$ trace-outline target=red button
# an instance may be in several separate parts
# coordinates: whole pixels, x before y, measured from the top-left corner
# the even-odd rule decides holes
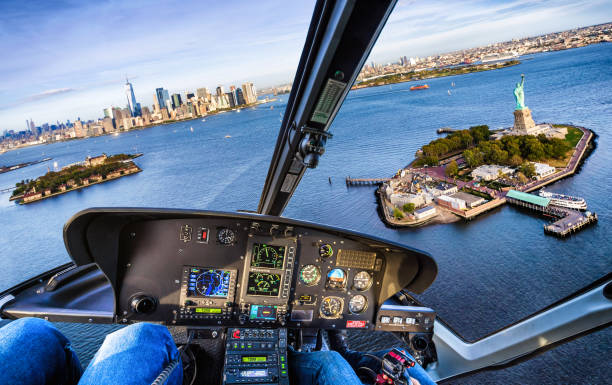
[[[240,338],[240,331],[241,330],[238,329],[234,330],[234,331],[232,335],[233,338],[238,339]]]

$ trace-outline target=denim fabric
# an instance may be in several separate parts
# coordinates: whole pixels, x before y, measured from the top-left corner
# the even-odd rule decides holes
[[[41,319],[33,318],[24,318],[12,322],[0,329],[0,385],[43,385],[47,384],[68,385],[87,385],[91,384],[102,385],[137,385],[151,384],[171,361],[178,359],[180,363],[171,373],[164,385],[182,385],[182,366],[179,353],[168,330],[163,326],[144,323],[133,324],[106,336],[105,341],[83,373],[80,363],[67,338],[50,323]]]
[[[362,352],[348,350],[342,355],[355,371],[360,367],[367,367],[371,369],[376,373],[380,373],[381,366],[379,362],[373,358],[364,356]],[[416,362],[415,366],[406,370],[405,375],[415,379],[422,385],[435,385],[435,383],[429,376],[425,370]],[[390,349],[371,353],[368,353],[381,358],[390,350]],[[399,349],[402,351],[413,360],[415,359],[404,349]]]
[[[290,381],[292,385],[336,385],[340,384],[347,385],[360,385],[362,384],[355,372],[344,358],[337,352],[333,351],[299,352],[289,349],[289,363]]]
[[[0,385],[35,385],[54,384],[71,385],[77,383],[82,372],[80,363],[67,338],[50,323],[44,320],[35,318],[23,318],[9,323],[0,329]]]
[[[175,359],[179,359],[179,364],[172,372],[168,380],[163,384],[172,385],[182,385],[183,371],[179,353],[169,332],[166,327],[147,323],[136,323],[107,335],[104,342],[86,369],[78,385],[88,385],[92,384],[101,385],[136,385],[151,384],[164,369],[168,365]]]

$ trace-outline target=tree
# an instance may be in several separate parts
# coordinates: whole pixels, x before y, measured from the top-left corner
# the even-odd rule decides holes
[[[516,167],[520,166],[523,162],[523,160],[520,155],[512,155],[508,161],[509,165]]]
[[[520,166],[518,170],[528,178],[531,178],[536,175],[534,163],[526,162]]]
[[[523,184],[527,183],[528,179],[523,173],[519,171],[519,172],[516,173],[516,176],[520,183]]]
[[[445,174],[448,176],[453,176],[457,175],[458,171],[458,166],[456,161],[454,160],[453,160],[446,166],[445,170]]]
[[[413,203],[407,203],[402,206],[403,211],[406,212],[410,213],[414,212],[415,208],[415,204]]]
[[[393,209],[393,217],[396,219],[400,219],[404,218],[404,215],[401,210],[400,211],[397,207]]]

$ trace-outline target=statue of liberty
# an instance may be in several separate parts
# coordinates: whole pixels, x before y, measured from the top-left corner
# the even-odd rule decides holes
[[[516,103],[516,110],[522,110],[526,108],[525,106],[524,99],[524,74],[521,74],[521,82],[516,84],[516,86],[514,90],[514,95]]]

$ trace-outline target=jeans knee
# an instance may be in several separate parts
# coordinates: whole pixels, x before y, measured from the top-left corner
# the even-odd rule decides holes
[[[31,317],[27,317],[25,318],[21,318],[11,322],[8,326],[14,331],[17,331],[27,333],[32,339],[36,339],[36,337],[43,335],[48,335],[51,333],[57,333],[58,331],[54,325],[50,322],[43,319]]]

